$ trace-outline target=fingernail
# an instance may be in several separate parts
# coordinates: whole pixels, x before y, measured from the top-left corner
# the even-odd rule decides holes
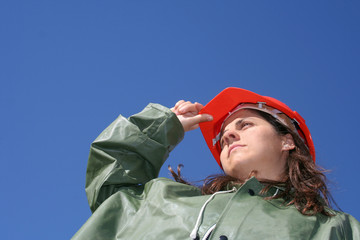
[[[212,121],[213,119],[214,118],[210,115],[208,115],[207,118],[208,121]]]

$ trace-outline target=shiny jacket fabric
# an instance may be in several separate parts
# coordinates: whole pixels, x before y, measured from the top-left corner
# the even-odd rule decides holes
[[[193,230],[199,216],[199,227],[194,229],[198,239],[202,239],[212,226],[216,225],[208,239],[348,239],[360,239],[360,223],[351,216],[341,212],[335,212],[335,217],[327,217],[320,214],[313,216],[305,216],[301,214],[292,206],[285,206],[282,199],[264,201],[264,197],[279,193],[280,188],[272,188],[265,195],[260,193],[263,187],[256,178],[252,178],[241,186],[237,186],[232,192],[214,195],[209,201],[210,195],[202,195],[198,188],[175,182],[166,178],[157,178],[161,167],[171,151],[182,139],[184,135],[183,129],[175,114],[168,109],[158,104],[149,104],[143,111],[127,119],[120,116],[108,127],[101,133],[91,146],[86,179],[86,190],[90,207],[93,213],[89,219],[73,237],[72,240],[112,240],[116,239],[147,240],[155,239],[159,240],[173,240],[191,239],[189,235]],[[203,212],[199,210],[205,205]],[[208,205],[204,204],[209,199]]]

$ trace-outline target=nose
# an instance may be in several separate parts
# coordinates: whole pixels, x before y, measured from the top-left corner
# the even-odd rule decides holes
[[[225,145],[229,145],[236,141],[240,140],[240,136],[236,131],[232,130],[228,129],[230,130],[227,130],[227,131],[223,133],[222,139],[221,143],[222,141],[222,148]]]

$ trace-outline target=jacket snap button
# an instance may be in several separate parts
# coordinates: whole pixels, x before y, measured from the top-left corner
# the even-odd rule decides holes
[[[219,240],[228,240],[227,236],[223,235],[222,234],[219,238]]]
[[[251,196],[254,196],[255,194],[255,192],[251,189],[249,189],[248,192]]]

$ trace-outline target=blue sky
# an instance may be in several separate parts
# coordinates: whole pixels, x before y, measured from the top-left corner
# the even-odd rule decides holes
[[[1,133],[0,138],[1,182],[2,188],[0,224],[3,239],[69,239],[91,215],[84,190],[86,168],[89,146],[99,133],[119,115],[129,116],[140,111],[151,101],[172,107],[180,98],[205,104],[223,89],[230,86],[239,87],[277,98],[299,112],[305,119],[314,139],[318,164],[332,171],[328,175],[333,196],[343,210],[360,219],[358,183],[360,179],[358,105],[360,66],[360,1],[284,1],[219,1],[204,0],[162,1],[38,1],[8,1],[0,3],[0,81]],[[168,177],[167,165],[184,164],[183,174],[188,180],[195,181],[220,171],[207,148],[199,130],[187,133],[184,140],[172,153],[160,175]]]

